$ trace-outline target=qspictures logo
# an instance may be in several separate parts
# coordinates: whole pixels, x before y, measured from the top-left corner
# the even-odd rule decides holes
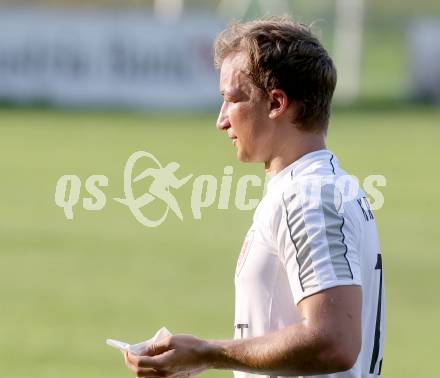
[[[202,210],[217,204],[217,209],[228,210],[230,206],[234,170],[232,166],[225,166],[220,181],[213,175],[204,175],[184,174],[180,173],[180,164],[174,161],[168,163],[164,165],[151,153],[144,151],[137,151],[128,158],[123,171],[123,196],[112,198],[115,202],[127,207],[138,222],[146,227],[159,227],[171,213],[183,222],[184,216],[175,194],[181,188],[192,183],[191,197],[189,198],[193,219],[202,219]],[[330,184],[335,188],[334,202],[339,212],[343,212],[344,204],[356,199],[366,214],[383,206],[384,200],[383,194],[376,188],[387,184],[383,175],[369,175],[363,181],[363,188],[373,201],[371,205],[365,196],[357,200],[359,189],[359,181],[355,176],[335,176],[316,179],[316,177],[294,183],[289,189],[301,193],[303,205],[307,200],[312,206],[320,206],[320,198],[323,186]],[[103,210],[107,203],[107,198],[103,188],[110,186],[108,176],[98,174],[89,176],[85,181],[84,188],[87,193],[80,201],[83,190],[81,178],[77,175],[62,175],[56,183],[54,199],[57,206],[63,209],[66,219],[74,220],[74,207],[80,205],[85,209],[91,211]],[[265,192],[269,176],[263,181],[258,175],[242,175],[237,181],[234,199],[235,208],[242,211],[254,210],[262,198],[248,198],[247,194],[249,187],[261,188],[261,195]],[[132,185],[147,179],[149,184],[145,193],[136,196]],[[153,216],[149,215],[149,206],[158,202],[162,203],[162,212],[158,215]],[[135,168],[141,159],[143,167],[148,166],[140,173],[135,175]]]
[[[123,174],[123,182],[124,194],[122,198],[113,198],[114,201],[127,207],[138,222],[147,227],[156,227],[162,224],[171,213],[183,222],[184,216],[174,193],[192,180],[192,187],[190,200],[193,219],[202,219],[202,209],[209,208],[217,203],[217,208],[225,210],[229,209],[231,201],[231,193],[234,168],[230,166],[224,166],[224,174],[219,181],[214,175],[202,175],[196,176],[192,174],[184,175],[179,174],[180,164],[176,162],[170,162],[164,166],[152,153],[144,151],[137,151],[130,156],[126,162]],[[87,195],[80,201],[82,189],[82,181],[78,175],[63,175],[57,182],[55,192],[55,204],[64,210],[66,219],[74,220],[74,207],[81,204],[84,209],[91,211],[103,210],[107,203],[107,197],[102,188],[109,187],[109,178],[104,175],[93,175],[87,178],[84,185]],[[238,210],[246,211],[255,209],[259,202],[260,198],[247,198],[248,187],[261,188],[263,192],[265,182],[257,175],[244,175],[238,179],[235,193],[234,204]],[[148,178],[151,183],[146,193],[136,197],[132,185]],[[153,218],[148,215],[148,206],[159,201],[164,204],[162,214]],[[134,176],[135,167],[142,158],[144,166],[149,166],[139,174]]]

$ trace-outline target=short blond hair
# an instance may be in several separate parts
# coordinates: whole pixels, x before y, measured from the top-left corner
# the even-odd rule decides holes
[[[235,22],[228,26],[217,38],[214,45],[214,59],[216,67],[220,68],[225,58],[233,52],[244,52],[248,59],[247,73],[254,85],[266,92],[275,89],[280,89],[285,91],[290,101],[294,101],[299,106],[295,121],[301,129],[310,130],[327,129],[329,121],[331,103],[337,79],[336,69],[329,55],[307,25],[296,22],[287,17],[272,17],[243,23]]]

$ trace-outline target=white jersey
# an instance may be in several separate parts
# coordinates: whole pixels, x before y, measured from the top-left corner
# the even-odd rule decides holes
[[[383,354],[384,336],[384,308],[382,262],[375,221],[364,193],[356,186],[356,192],[344,195],[349,176],[339,168],[337,160],[329,150],[322,150],[307,154],[283,170],[269,181],[266,194],[256,210],[251,227],[246,236],[237,264],[235,278],[236,295],[235,324],[235,339],[260,336],[300,321],[298,303],[304,298],[329,288],[344,285],[361,285],[363,294],[362,315],[362,348],[354,367],[347,372],[315,376],[322,378],[355,378],[374,377],[380,375]],[[236,378],[249,378],[262,376],[241,372],[234,372]]]

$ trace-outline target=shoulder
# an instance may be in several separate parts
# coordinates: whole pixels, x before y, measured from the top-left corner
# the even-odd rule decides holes
[[[326,174],[311,174],[293,178],[289,181],[285,181],[273,201],[273,220],[275,228],[291,224],[291,232],[295,231],[296,227],[302,224],[312,224],[319,228],[327,228],[335,222],[339,223],[341,219],[349,223],[356,222],[358,215],[353,204],[362,191],[359,187],[358,182],[352,176],[346,175],[336,175],[324,173]]]

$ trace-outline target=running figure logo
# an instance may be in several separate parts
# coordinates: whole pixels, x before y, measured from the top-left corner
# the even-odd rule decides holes
[[[166,218],[170,209],[180,220],[184,219],[179,205],[176,199],[169,189],[179,189],[184,185],[192,178],[192,174],[180,179],[176,178],[176,173],[180,166],[177,162],[171,162],[164,167],[161,164],[152,154],[144,151],[136,151],[127,161],[124,171],[124,190],[125,198],[114,198],[114,200],[128,207],[139,222],[148,227],[158,227]],[[157,199],[163,201],[166,205],[166,209],[163,215],[157,220],[153,220],[146,217],[141,211],[141,209]],[[135,199],[131,185],[148,177],[152,177],[154,179],[149,187],[148,192]],[[147,158],[153,161],[157,167],[153,168],[148,168],[134,178],[132,178],[133,170],[136,163],[140,158]]]

